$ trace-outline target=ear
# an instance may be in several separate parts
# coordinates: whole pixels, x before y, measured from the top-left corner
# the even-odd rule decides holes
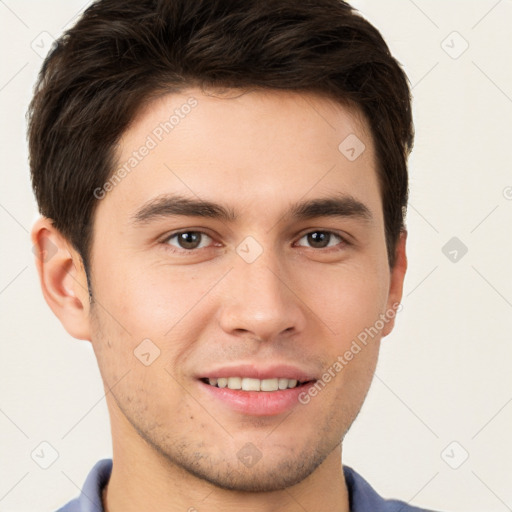
[[[402,307],[400,303],[403,293],[403,286],[407,265],[406,247],[407,231],[402,229],[395,250],[395,264],[391,271],[390,285],[386,312],[386,316],[388,319],[382,331],[382,337],[386,336],[391,332],[394,327],[396,314],[400,311]]]
[[[44,298],[69,334],[78,339],[90,340],[89,313],[90,306],[86,275],[82,259],[78,253],[53,225],[50,219],[41,216],[35,223],[32,229],[31,236],[41,286]]]

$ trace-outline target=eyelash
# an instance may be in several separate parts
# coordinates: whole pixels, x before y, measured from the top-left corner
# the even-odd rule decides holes
[[[213,240],[213,238],[205,232],[197,230],[186,230],[174,233],[166,237],[162,242],[166,247],[166,249],[173,251],[171,252],[186,254],[186,253],[193,254],[198,250],[210,248],[208,247],[199,247],[191,249],[186,249],[181,247],[171,246],[170,240],[175,239],[180,235],[187,233],[201,234],[201,236],[205,236]],[[321,248],[307,247],[311,249],[316,249],[323,252],[329,252],[333,250],[340,250],[335,248],[340,242],[343,248],[352,245],[346,238],[335,232],[327,230],[317,230],[319,229],[305,232],[299,239],[300,240],[314,233],[321,233],[336,237],[341,241],[335,246]],[[330,239],[328,243],[330,243]]]

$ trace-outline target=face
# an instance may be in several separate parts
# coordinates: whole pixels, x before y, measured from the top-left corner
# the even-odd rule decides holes
[[[338,446],[359,411],[373,376],[381,336],[390,332],[392,321],[381,321],[400,297],[392,291],[402,287],[388,267],[382,209],[373,146],[366,123],[348,108],[314,95],[275,91],[204,95],[198,88],[154,100],[144,109],[121,139],[117,179],[110,181],[95,213],[90,275],[94,300],[90,313],[91,337],[105,385],[112,389],[107,395],[115,443],[142,442],[168,464],[226,489],[271,491],[293,485],[310,475]],[[356,350],[353,343],[369,327],[378,331]]]

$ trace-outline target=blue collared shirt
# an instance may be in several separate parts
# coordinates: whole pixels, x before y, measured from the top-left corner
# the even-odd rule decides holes
[[[343,468],[349,495],[351,512],[434,512],[411,506],[402,501],[394,500],[386,500],[379,496],[373,488],[357,473],[349,467],[345,466]],[[108,482],[112,469],[112,459],[103,459],[96,463],[87,477],[79,497],[71,501],[56,512],[104,512],[102,505],[102,490]]]

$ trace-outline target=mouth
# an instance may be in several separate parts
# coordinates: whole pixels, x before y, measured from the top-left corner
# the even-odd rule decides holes
[[[212,368],[196,376],[200,391],[204,395],[206,402],[219,407],[219,411],[241,414],[248,416],[274,416],[289,412],[298,405],[302,403],[300,399],[303,393],[307,392],[308,388],[317,382],[317,373],[293,364],[275,362],[271,365],[267,365],[252,363],[244,363]]]
[[[294,367],[284,365],[265,369],[257,369],[250,365],[213,370],[206,376],[198,376],[197,381],[207,403],[218,405],[220,411],[239,414],[246,416],[271,417],[290,412],[294,408],[301,404],[300,398],[303,393],[307,393],[308,388],[318,381],[311,375]]]
[[[314,380],[305,380],[291,379],[284,377],[261,379],[236,376],[238,377],[226,377],[200,378],[201,381],[210,386],[217,388],[248,392],[268,392],[270,393],[303,387],[315,382]]]

